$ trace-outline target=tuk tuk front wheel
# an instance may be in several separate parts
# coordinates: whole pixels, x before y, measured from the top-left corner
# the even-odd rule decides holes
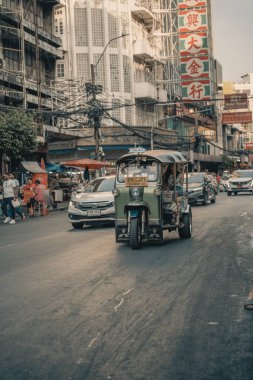
[[[134,250],[136,250],[140,249],[141,245],[141,239],[140,230],[139,219],[137,218],[132,218],[130,221],[130,233],[129,240],[130,248]]]
[[[183,227],[178,229],[180,239],[186,239],[191,238],[192,234],[192,212],[185,214],[184,213],[181,219],[181,223],[183,224]]]

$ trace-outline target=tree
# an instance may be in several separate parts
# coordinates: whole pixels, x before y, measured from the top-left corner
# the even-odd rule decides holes
[[[33,115],[29,114],[23,110],[18,109],[11,111],[5,112],[0,114],[0,154],[3,158],[5,154],[11,158],[20,158],[31,152],[35,150],[37,145],[37,128],[34,122]]]

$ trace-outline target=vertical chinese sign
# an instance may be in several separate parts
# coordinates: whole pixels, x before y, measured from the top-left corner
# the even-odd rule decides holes
[[[207,0],[178,0],[178,15],[179,35],[181,70],[182,96],[184,101],[206,101],[210,100],[211,96],[210,67],[210,52],[208,38],[208,15]]]

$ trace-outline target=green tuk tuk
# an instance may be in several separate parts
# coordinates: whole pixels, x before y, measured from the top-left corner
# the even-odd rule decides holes
[[[188,162],[186,157],[181,153],[176,151],[158,150],[153,150],[140,153],[133,153],[127,154],[119,158],[116,163],[116,173],[115,186],[113,191],[115,202],[115,224],[116,242],[129,242],[130,247],[135,250],[140,248],[143,241],[163,241],[163,230],[173,231],[177,230],[181,239],[191,238],[192,232],[192,215],[191,208],[187,200],[188,183],[186,179],[186,190],[184,187],[184,177],[188,178]]]

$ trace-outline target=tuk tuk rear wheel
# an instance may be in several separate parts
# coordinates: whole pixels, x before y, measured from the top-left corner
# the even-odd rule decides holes
[[[192,234],[192,213],[190,212],[188,213],[183,215],[181,219],[181,223],[185,224],[184,225],[183,227],[178,229],[180,239],[186,239],[191,238]]]
[[[134,250],[136,250],[140,249],[141,245],[141,237],[140,232],[139,219],[137,218],[132,218],[130,221],[130,233],[129,240],[130,248]]]

